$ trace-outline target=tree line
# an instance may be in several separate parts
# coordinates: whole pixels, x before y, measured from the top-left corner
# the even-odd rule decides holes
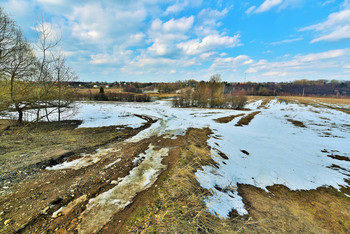
[[[49,24],[45,23],[43,19],[39,20],[35,28],[37,35],[37,41],[34,43],[30,43],[14,20],[0,7],[0,114],[9,111],[16,111],[18,115],[18,124],[22,123],[25,111],[32,109],[36,110],[36,122],[44,118],[49,120],[49,116],[55,112],[58,113],[58,121],[61,117],[61,112],[71,104],[74,98],[74,94],[73,89],[68,89],[67,82],[78,79],[76,75],[73,71],[67,64],[66,60],[62,53],[58,51],[60,41],[60,37],[54,33]]]
[[[225,83],[221,81],[221,76],[218,74],[211,76],[211,77],[209,82],[202,81],[197,84],[195,88],[189,87],[185,88],[181,93],[180,97],[175,97],[173,104],[176,107],[190,107],[213,108],[222,108],[239,109],[243,109],[247,102],[247,98],[242,95],[226,94],[224,93],[225,87]]]

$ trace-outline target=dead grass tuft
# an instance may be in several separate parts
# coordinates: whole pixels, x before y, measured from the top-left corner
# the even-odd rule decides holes
[[[253,112],[246,116],[241,118],[237,123],[235,126],[238,126],[249,125],[249,124],[255,116],[261,112],[262,111],[255,111],[257,112]]]
[[[227,123],[238,117],[243,116],[244,116],[243,112],[242,114],[233,115],[225,117],[214,119],[215,122],[220,123]]]
[[[306,128],[306,127],[303,122],[291,119],[287,119],[287,121],[288,121],[294,125],[294,126],[299,127]]]

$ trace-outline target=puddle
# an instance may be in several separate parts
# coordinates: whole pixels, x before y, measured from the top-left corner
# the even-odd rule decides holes
[[[91,233],[98,232],[113,216],[113,215],[122,210],[131,203],[133,198],[140,192],[150,187],[157,179],[162,170],[166,169],[166,165],[161,164],[162,158],[168,155],[169,148],[163,148],[159,150],[154,150],[154,146],[150,143],[149,147],[144,154],[140,154],[144,159],[139,165],[130,171],[129,175],[123,178],[121,182],[113,188],[91,199],[87,205],[86,210],[80,215],[81,222],[78,228],[78,233]]]

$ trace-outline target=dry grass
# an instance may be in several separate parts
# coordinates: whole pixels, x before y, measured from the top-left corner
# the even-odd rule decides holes
[[[337,98],[319,97],[307,97],[289,96],[282,96],[284,97],[279,97],[288,100],[295,101],[295,100],[301,103],[309,104],[312,103],[319,103],[319,102],[331,104],[346,104],[350,105],[350,99],[348,98]]]
[[[244,217],[235,215],[235,212],[231,212],[231,219],[221,219],[209,213],[203,200],[210,192],[200,187],[194,174],[198,170],[204,165],[214,164],[210,156],[210,150],[206,143],[209,133],[208,129],[190,129],[184,139],[187,141],[181,150],[177,164],[162,181],[156,191],[149,196],[145,207],[140,207],[128,220],[123,232],[136,233],[256,233],[346,233],[350,228],[350,200],[343,193],[350,194],[350,188],[342,188],[342,193],[332,188],[321,188],[309,191],[292,191],[281,185],[268,186],[270,193],[250,185],[238,184],[238,191],[250,215]]]
[[[242,113],[243,114],[233,115],[229,116],[220,118],[214,119],[215,122],[220,123],[227,123],[238,117],[245,115]]]
[[[306,127],[303,122],[291,119],[287,119],[287,121],[288,121],[294,125],[295,126],[299,127],[306,128]]]
[[[298,102],[307,105],[314,105],[328,108],[343,112],[349,114],[350,114],[350,107],[342,107],[332,106],[335,104],[346,105],[350,105],[350,99],[333,98],[315,97],[280,97],[280,100],[290,101],[293,102]]]
[[[249,124],[255,116],[261,112],[262,111],[257,111],[253,112],[246,116],[241,118],[237,123],[235,126],[238,126],[249,125]]]
[[[262,108],[266,108],[264,109],[268,108],[265,106],[275,97],[265,97],[262,102],[258,108],[258,109]]]
[[[254,228],[254,232],[265,233],[343,233],[347,233],[350,229],[350,199],[340,192],[333,188],[319,188],[316,190],[305,191],[301,190],[297,191],[292,191],[281,185],[276,185],[268,187],[269,193],[250,185],[239,185],[239,194],[244,197],[244,201],[248,207],[250,207],[249,213],[252,218],[258,222]],[[346,194],[350,189],[348,188]]]
[[[94,149],[94,148],[118,138],[122,139],[129,135],[131,130],[128,128],[124,130],[116,130],[115,126],[96,128],[83,128],[75,129],[82,121],[64,121],[60,123],[56,122],[42,122],[19,126],[14,125],[0,134],[0,158],[1,162],[0,171],[2,173],[18,170],[19,167],[26,167],[47,160],[53,159],[69,152],[74,152],[76,153],[83,152],[87,149]]]
[[[98,94],[100,91],[100,89],[99,88],[95,88],[89,89],[86,88],[82,89],[76,89],[78,94],[87,95],[91,94],[92,95]],[[107,93],[122,93],[123,91],[123,89],[121,88],[107,88],[109,89],[104,89],[104,92]]]
[[[0,120],[0,134],[1,136],[2,132],[8,128],[13,124],[11,120],[1,119]]]
[[[170,93],[147,93],[147,95],[151,97],[164,98],[168,98],[180,96],[180,94]]]
[[[173,169],[164,180],[158,189],[156,194],[149,198],[148,205],[142,208],[130,217],[124,230],[125,232],[138,233],[226,233],[224,232],[232,233],[237,232],[248,225],[246,220],[241,220],[240,218],[230,219],[221,219],[209,213],[203,201],[210,191],[201,188],[194,174],[199,169],[204,165],[214,164],[210,156],[210,148],[207,146],[206,141],[210,132],[209,129],[190,129],[185,137],[186,141],[185,145],[180,153],[177,165]]]

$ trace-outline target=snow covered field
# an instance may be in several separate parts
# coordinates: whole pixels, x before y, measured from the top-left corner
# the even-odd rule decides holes
[[[145,121],[135,116],[135,114],[146,115],[158,120],[151,127],[142,131],[126,141],[133,142],[156,135],[174,138],[178,135],[183,135],[189,127],[199,128],[208,127],[214,132],[208,142],[211,147],[213,160],[217,162],[220,167],[206,166],[195,174],[202,187],[211,190],[213,195],[206,199],[208,209],[221,217],[227,217],[231,209],[236,209],[239,214],[244,215],[247,211],[237,191],[237,184],[249,184],[263,189],[274,184],[281,184],[293,190],[308,190],[323,186],[331,186],[338,189],[342,186],[348,186],[344,179],[350,179],[350,120],[348,114],[332,109],[280,102],[276,99],[267,104],[266,108],[258,108],[262,101],[251,102],[247,107],[250,111],[184,108],[172,108],[170,101],[159,101],[151,103],[77,103],[77,113],[69,118],[83,120],[81,127],[91,127],[115,125],[139,126]],[[213,119],[244,113],[243,118],[256,110],[261,111],[248,125],[240,126],[235,126],[241,117],[235,119],[227,123],[217,123]],[[292,121],[302,121],[302,126],[294,125]],[[221,156],[223,153],[228,159]]]

